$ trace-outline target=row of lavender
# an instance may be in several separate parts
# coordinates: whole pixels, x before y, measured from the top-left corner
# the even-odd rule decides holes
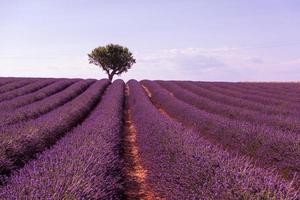
[[[47,147],[53,144],[61,137],[84,119],[93,108],[100,98],[105,89],[108,84],[108,80],[102,80],[94,83],[85,91],[69,101],[53,110],[44,114],[40,115],[36,118],[23,121],[10,125],[5,125],[0,128],[0,173],[9,173],[16,168],[23,166],[28,160],[32,159],[35,154],[42,151]],[[34,112],[36,109],[35,104],[31,104],[30,107]],[[41,108],[48,104],[38,104],[38,108]],[[45,99],[49,102],[50,97]]]
[[[63,81],[71,81],[75,82],[77,80],[75,79],[64,79],[42,78],[10,78],[8,79],[0,78],[0,95],[1,111],[5,110],[10,109],[10,105],[17,100],[20,101],[17,103],[23,103],[23,105],[30,103],[31,102],[21,102],[22,99],[27,98],[27,101],[34,101],[30,99],[33,98],[34,100],[34,96],[38,96],[42,94],[43,93],[47,93],[49,88],[54,87],[51,85],[57,85],[58,82]],[[20,106],[22,106],[22,104],[18,105],[15,105],[15,107]]]
[[[246,91],[253,94],[260,94],[269,97],[281,97],[279,98],[285,97],[289,97],[286,99],[292,99],[290,100],[298,99],[299,101],[299,95],[296,93],[300,91],[300,87],[299,83],[238,83],[234,84],[228,83],[222,85],[227,86],[237,86],[236,88],[240,89],[242,91]]]
[[[32,92],[28,92],[25,94],[18,96],[17,96],[10,100],[1,101],[0,104],[0,108],[2,111],[15,109],[24,105],[28,105],[29,104],[47,97],[64,89],[71,84],[76,82],[76,80],[69,79],[63,80],[65,79],[59,79],[54,82],[41,88],[40,88],[36,91]],[[13,91],[15,90],[11,91],[6,94],[15,92]],[[4,96],[6,93],[4,94],[0,96]]]
[[[248,91],[239,92],[234,88],[229,89],[226,83],[226,88],[221,85],[216,83],[204,84],[203,83],[199,84],[192,82],[177,82],[180,86],[187,89],[192,91],[196,89],[196,93],[200,94],[213,100],[221,103],[239,107],[244,109],[256,111],[260,112],[264,114],[289,116],[290,115],[299,116],[299,111],[295,109],[287,109],[288,102],[282,102],[280,106],[272,104],[268,99],[272,99],[267,97],[257,96],[253,97]],[[264,102],[259,101],[260,98]],[[228,86],[231,87],[233,86]]]
[[[173,118],[181,122],[185,125],[197,130],[199,134],[205,137],[211,141],[219,143],[224,147],[237,154],[249,156],[255,159],[260,166],[276,168],[281,174],[288,178],[292,178],[296,173],[299,179],[300,161],[300,136],[297,134],[286,132],[268,126],[237,120],[230,119],[218,114],[214,114],[198,108],[192,105],[193,104],[198,103],[185,92],[181,93],[181,100],[169,94],[169,92],[160,86],[158,83],[150,81],[142,81],[142,84],[147,87],[151,94],[151,98],[154,103],[165,110]]]
[[[63,105],[69,101],[75,98],[86,90],[95,80],[84,80],[78,81],[73,84],[70,80],[58,81],[58,85],[55,85],[54,92],[51,88],[47,88],[47,92],[40,94],[42,95],[34,94],[29,94],[25,96],[21,96],[20,98],[16,98],[10,101],[6,102],[0,102],[0,107],[6,107],[0,114],[0,127],[2,127],[19,122],[30,119],[34,119],[55,109]],[[27,96],[30,96],[28,101]]]
[[[0,78],[0,87],[1,87],[9,83],[14,81],[15,78],[2,78],[4,77]]]
[[[58,123],[61,125],[73,123],[72,121],[81,118],[74,113],[69,113],[71,117],[68,121],[67,116],[62,116],[69,110],[76,110],[83,105],[88,108],[90,103],[97,102],[97,106],[83,123],[71,131],[51,148],[39,155],[37,159],[30,162],[17,172],[14,173],[6,186],[0,189],[0,196],[4,199],[111,199],[122,199],[124,193],[122,172],[123,164],[120,155],[120,151],[122,127],[122,121],[124,81],[116,81],[107,88],[99,104],[99,96],[107,82],[106,80],[97,82],[81,95],[72,102],[63,106],[61,110],[43,118],[51,121],[40,121],[45,125],[49,125]],[[42,139],[46,135],[51,136],[46,132],[37,135],[38,140],[42,143]],[[58,121],[51,117],[62,118]],[[56,134],[57,128],[51,132]],[[60,113],[60,116],[53,115],[56,114]],[[80,113],[85,111],[81,109]]]
[[[0,78],[0,86],[4,81],[4,86],[0,87],[0,91],[4,87],[11,89],[0,94],[1,101],[0,102],[0,116],[1,125],[6,124],[10,124],[7,122],[17,122],[16,118],[17,119],[22,120],[30,119],[29,115],[26,114],[32,112],[32,108],[36,107],[37,104],[39,104],[45,108],[49,102],[43,100],[62,91],[72,84],[79,81],[79,79],[57,79],[25,78]],[[23,86],[16,86],[15,83],[21,83],[28,82],[32,84],[23,84]],[[13,83],[16,87],[7,87],[8,85],[12,86]],[[36,115],[44,113],[40,112]],[[15,120],[10,119],[14,118]]]
[[[264,113],[265,108],[262,104],[260,111],[256,110],[246,109],[251,107],[254,103],[250,102],[250,103],[242,99],[238,99],[222,95],[215,94],[211,92],[201,88],[191,83],[180,82],[158,81],[160,85],[168,90],[175,96],[180,99],[189,103],[199,108],[208,112],[221,115],[226,117],[230,119],[246,121],[251,123],[258,124],[263,124],[271,126],[284,131],[300,132],[300,124],[299,117],[294,116],[287,116],[280,114],[272,114]],[[243,108],[244,105],[247,105],[247,108]],[[183,92],[186,95],[182,95]]]
[[[0,86],[1,86],[0,90],[0,94],[2,94],[9,91],[16,89],[17,89],[32,82],[33,80],[32,78],[20,79],[15,78],[9,79],[5,79],[1,78],[1,81]]]
[[[256,97],[253,99],[249,98],[249,90],[238,92],[234,89],[227,88],[227,84],[225,89],[222,85],[215,84],[211,84],[206,87],[201,84],[197,86],[195,83],[195,87],[200,86],[200,88],[213,93],[213,95],[217,94],[222,96],[217,97],[217,101],[222,101],[224,98],[224,103],[228,103],[234,106],[241,107],[244,109],[257,111],[261,113],[276,116],[280,116],[284,119],[289,118],[299,118],[300,112],[298,109],[290,107],[291,103],[289,100],[280,100],[280,104],[272,104],[272,102],[267,100],[273,98],[268,97],[256,96],[263,100],[263,102],[257,101]],[[242,103],[235,103],[239,101]],[[299,103],[296,104],[299,106]],[[273,92],[276,93],[276,91]],[[274,98],[277,99],[279,98]]]
[[[18,89],[13,90],[8,92],[6,92],[0,96],[0,102],[9,100],[14,98],[20,96],[30,93],[34,92],[50,84],[55,82],[55,80],[53,79],[47,79],[43,80],[37,80],[22,87]]]
[[[233,199],[252,198],[297,199],[297,194],[292,185],[276,177],[269,171],[255,168],[247,158],[237,158],[206,141],[197,132],[191,131],[164,116],[152,105],[139,84],[132,80],[129,84],[130,91],[129,100],[133,115],[138,131],[138,141],[141,148],[141,156],[148,170],[148,182],[160,196],[170,199],[203,198]],[[35,160],[29,163],[18,172],[14,173],[6,186],[0,190],[0,197],[7,199],[19,199],[25,196],[32,199],[116,199],[123,198],[122,158],[120,156],[120,142],[122,125],[121,120],[124,82],[118,81],[109,86],[102,100],[87,120],[64,137],[52,148],[45,151]],[[0,130],[8,131],[3,139],[5,148],[0,149],[4,156],[0,160],[5,173],[21,166],[33,157],[35,153],[42,152],[45,148],[54,143],[85,118],[99,100],[108,82],[102,80],[103,88],[92,87],[98,83],[93,81],[69,81],[64,87],[54,87],[55,83],[47,85],[24,95],[17,95],[9,101],[2,101],[7,104],[17,106],[2,106],[6,109],[3,120],[11,113],[11,117],[21,114],[20,110],[27,107],[28,117],[15,118],[12,122],[3,123]],[[161,100],[167,101],[182,112],[189,112],[187,105],[191,103],[200,103],[191,98],[183,99],[173,102],[174,99],[167,90],[157,88],[157,95],[152,90],[152,100],[157,103]],[[11,84],[16,80],[5,82],[2,86],[0,78],[0,89]],[[172,117],[176,116],[178,120],[184,115],[175,114],[167,110]],[[92,95],[84,95],[93,88]],[[161,95],[162,99],[156,102],[155,98]],[[78,109],[72,108],[82,102]],[[37,99],[33,94],[42,94]],[[206,123],[207,119],[196,118]],[[199,113],[191,113],[191,118]],[[191,126],[195,126],[195,121],[191,121]],[[15,86],[16,90],[23,87]],[[193,100],[184,103],[183,100]],[[13,132],[20,129],[24,131]],[[187,121],[181,121],[188,125]],[[41,92],[44,87],[45,93]],[[218,131],[223,128],[219,126]],[[209,125],[214,126],[219,123]]]
[[[299,106],[299,96],[298,94],[299,90],[297,90],[297,86],[294,87],[296,88],[291,88],[291,91],[287,92],[281,90],[284,90],[280,88],[273,88],[266,92],[262,87],[251,84],[248,88],[246,83],[206,83],[198,82],[197,85],[208,88],[212,89],[216,89],[220,91],[220,92],[229,93],[234,96],[241,96],[245,99],[258,102],[263,104],[265,103],[273,105],[282,106],[282,105],[290,107],[295,106]],[[288,105],[284,105],[285,103],[289,103]]]
[[[299,114],[296,116],[283,115],[283,113],[278,112],[279,114],[272,113],[272,114],[264,112],[273,110],[266,110],[266,105],[259,104],[252,102],[248,102],[242,98],[237,98],[224,95],[217,92],[211,91],[206,88],[198,87],[195,83],[189,82],[175,82],[176,84],[168,82],[159,81],[160,85],[164,87],[174,94],[176,97],[189,103],[201,109],[203,109],[209,112],[214,113],[233,119],[237,119],[250,122],[256,124],[262,124],[269,125],[274,128],[279,129],[286,132],[293,132],[298,134],[300,130]],[[216,83],[210,83],[210,86],[214,85],[215,87]],[[250,110],[255,107],[257,107],[257,110]],[[182,87],[182,90],[178,89],[178,86]],[[184,96],[180,95],[183,93],[187,94]],[[232,88],[232,92],[234,91]]]
[[[219,145],[214,145],[202,137],[202,135],[192,129],[188,129],[160,112],[150,101],[146,96],[145,92],[140,84],[135,81],[129,81],[129,104],[137,131],[137,141],[140,148],[140,155],[144,165],[147,170],[147,183],[156,195],[168,199],[297,199],[299,194],[293,187],[291,183],[285,181],[273,174],[273,172],[254,166],[251,161],[245,157],[237,157],[225,151]],[[156,82],[143,81],[142,83],[151,91],[151,99],[158,103],[158,107],[163,106],[171,114],[169,111],[178,109],[177,115],[187,117],[187,121],[191,120],[195,117],[193,110],[185,110],[186,106],[180,103],[173,97],[168,94],[164,94],[165,91],[158,86]],[[198,121],[193,119],[192,124]],[[203,119],[196,118],[200,121]]]

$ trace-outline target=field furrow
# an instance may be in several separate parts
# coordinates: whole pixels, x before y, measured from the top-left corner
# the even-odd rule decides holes
[[[124,119],[124,131],[123,146],[122,150],[125,163],[124,170],[126,180],[125,183],[125,191],[126,199],[140,199],[147,200],[158,199],[162,199],[156,194],[155,194],[147,183],[147,171],[143,165],[139,147],[137,141],[137,136],[138,138],[136,127],[132,118],[132,110],[129,105],[130,93],[129,86],[128,88],[128,84],[125,89],[125,96]]]

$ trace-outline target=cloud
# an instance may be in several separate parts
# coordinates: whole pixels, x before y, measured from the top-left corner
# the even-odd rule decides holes
[[[126,79],[135,78],[139,79],[188,80],[221,81],[292,81],[300,78],[295,75],[300,72],[299,67],[300,59],[290,60],[283,57],[275,57],[271,55],[265,56],[260,55],[257,51],[246,51],[236,48],[230,48],[227,47],[223,48],[208,49],[200,48],[191,48],[169,49],[165,49],[149,52],[135,52],[137,63],[133,70],[124,76]],[[285,62],[278,62],[278,59],[283,61]]]
[[[155,52],[139,54],[136,55],[138,64],[141,68],[146,68],[151,69],[151,75],[155,75],[153,76],[166,79],[175,79],[173,78],[179,79],[183,76],[188,77],[189,74],[200,73],[210,69],[224,67],[226,64],[214,56],[206,55],[200,53],[190,49],[171,49],[167,50],[160,50]]]
[[[237,48],[226,48],[205,49],[203,48],[190,48],[164,49],[147,52],[133,52],[137,62],[126,74],[124,74],[119,77],[125,80],[134,79],[140,80],[145,79],[149,79],[154,80],[158,79],[167,80],[192,80],[215,81],[284,81],[299,80],[298,73],[299,75],[300,58],[290,60],[276,57],[276,61],[273,56],[265,57],[253,51],[242,51]],[[98,79],[106,77],[106,74],[95,66],[88,64],[86,53],[80,56],[58,56],[54,58],[50,57],[42,57],[42,59],[37,59],[37,57],[17,57],[0,57],[0,76],[14,76],[67,77],[98,78]]]
[[[288,66],[292,66],[297,65],[299,68],[300,66],[300,58],[295,58],[297,59],[294,59],[282,62],[281,64]]]
[[[260,64],[264,63],[263,59],[260,57],[255,57],[251,58],[248,60],[256,64]]]
[[[235,48],[220,48],[214,49],[192,48],[181,48],[179,49],[164,49],[152,52],[136,53],[137,63],[137,68],[141,69],[138,73],[134,74],[141,79],[167,79],[190,80],[237,80],[237,78],[245,77],[245,71],[251,71],[254,65],[263,63],[263,59],[259,57],[255,57],[237,52]]]

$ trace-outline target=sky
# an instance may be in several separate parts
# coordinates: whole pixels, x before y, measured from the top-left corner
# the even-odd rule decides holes
[[[129,48],[136,59],[136,63],[127,73],[120,76],[124,80],[135,79],[140,80],[144,79],[218,81],[299,81],[300,77],[300,1],[294,0],[221,0],[171,0],[135,0],[112,1],[92,0],[0,0],[0,76],[33,77],[54,77],[105,78],[106,74],[96,66],[89,64],[87,54],[97,47],[112,43],[123,45]]]

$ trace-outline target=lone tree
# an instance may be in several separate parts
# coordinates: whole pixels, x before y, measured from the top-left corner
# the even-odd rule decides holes
[[[101,68],[108,74],[108,78],[111,82],[115,74],[119,75],[124,72],[128,72],[126,71],[131,68],[132,65],[136,62],[131,52],[127,48],[117,44],[107,44],[109,45],[99,47],[94,49],[90,54],[88,54],[90,63],[97,65]]]

